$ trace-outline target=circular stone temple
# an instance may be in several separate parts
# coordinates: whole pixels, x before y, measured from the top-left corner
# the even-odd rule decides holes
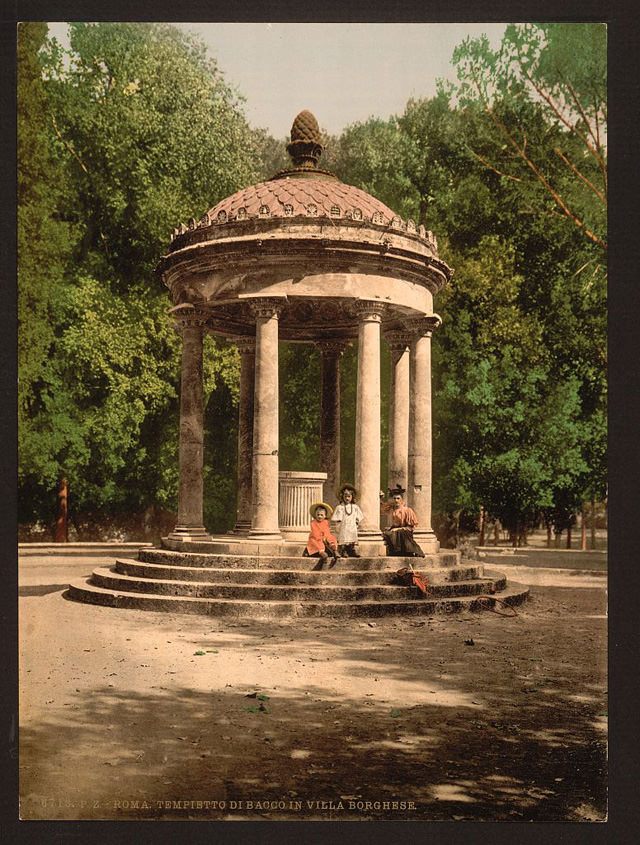
[[[339,357],[348,343],[358,344],[355,479],[366,520],[361,536],[384,554],[379,522],[380,456],[380,344],[383,337],[391,346],[393,363],[390,419],[389,484],[405,486],[420,523],[416,537],[426,551],[438,551],[431,525],[431,446],[430,337],[440,320],[433,310],[433,298],[451,276],[451,269],[439,259],[434,236],[360,189],[344,184],[333,174],[316,166],[323,149],[317,120],[305,110],[294,120],[289,147],[293,167],[222,200],[201,217],[175,229],[169,252],[162,258],[159,269],[174,303],[171,312],[183,336],[179,514],[177,526],[168,539],[174,544],[209,538],[202,522],[202,336],[209,331],[237,341],[242,354],[237,527],[255,541],[280,542],[278,440],[278,340],[317,344],[322,354],[321,452],[326,473],[325,500],[332,501],[339,482]]]
[[[171,314],[182,337],[178,517],[176,526],[159,549],[141,549],[136,560],[118,560],[114,569],[97,569],[86,583],[69,585],[71,598],[114,606],[220,615],[273,616],[373,616],[459,610],[497,601],[489,595],[501,591],[501,601],[515,604],[525,599],[527,588],[510,587],[501,573],[487,573],[478,561],[461,565],[459,551],[441,551],[431,525],[431,335],[440,322],[432,301],[450,277],[451,269],[439,258],[434,236],[363,191],[341,182],[335,175],[317,166],[323,148],[316,118],[306,110],[295,119],[288,148],[292,167],[220,201],[200,218],[178,226],[157,268],[172,297]],[[236,525],[228,535],[211,537],[203,523],[203,337],[210,332],[237,343],[241,354]],[[332,504],[340,481],[340,358],[347,345],[357,344],[357,372],[355,482],[365,519],[358,529],[361,558],[344,560],[329,572],[316,571],[301,553],[309,527],[309,504],[320,499]],[[280,471],[278,340],[315,344],[322,354],[320,449],[323,471]],[[383,340],[391,351],[388,486],[402,485],[419,523],[414,535],[425,554],[420,569],[431,586],[427,597],[398,581],[396,570],[412,561],[387,555],[380,526],[381,437],[380,352]]]

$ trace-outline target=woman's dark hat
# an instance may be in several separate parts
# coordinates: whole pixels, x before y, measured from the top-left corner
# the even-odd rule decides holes
[[[397,484],[394,488],[390,488],[389,491],[389,496],[391,496],[398,495],[403,496],[406,491],[406,489],[401,487],[403,486]]]
[[[359,497],[359,493],[357,489],[353,484],[345,482],[339,488],[336,492],[336,496],[338,501],[342,501],[342,496],[343,492],[347,489],[352,491],[354,500],[357,500]]]

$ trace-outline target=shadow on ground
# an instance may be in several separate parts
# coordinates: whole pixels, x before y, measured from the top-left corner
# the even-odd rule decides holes
[[[140,672],[151,671],[145,692],[98,683],[90,690],[71,692],[61,707],[21,730],[21,791],[25,818],[245,819],[596,820],[606,816],[605,771],[606,702],[602,591],[594,589],[589,612],[575,613],[575,590],[556,588],[532,599],[514,620],[486,613],[423,620],[381,620],[375,624],[322,620],[313,623],[204,620],[136,612],[137,625],[152,629],[159,637],[182,630],[189,648],[202,650],[202,672],[210,674],[208,691],[175,682],[171,671],[158,676],[143,663]],[[292,662],[290,673],[280,686],[228,684],[215,670],[215,654],[227,648]],[[129,620],[131,611],[99,608],[100,619]],[[347,688],[336,683],[338,674],[350,678]]]

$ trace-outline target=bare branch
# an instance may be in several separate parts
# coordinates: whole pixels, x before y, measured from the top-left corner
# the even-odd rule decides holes
[[[606,249],[606,243],[603,241],[594,233],[571,211],[558,193],[551,185],[534,163],[526,154],[524,150],[520,147],[509,131],[494,113],[490,106],[485,101],[485,108],[491,118],[498,127],[511,146],[519,153],[523,160],[553,197],[564,212],[566,216],[574,222],[578,227],[582,229],[589,238],[603,248]]]
[[[52,118],[52,123],[55,131],[57,135],[67,149],[77,161],[80,165],[84,172],[88,175],[88,171],[85,165],[69,142],[63,137],[60,131],[56,121],[55,114]]]
[[[594,343],[602,361],[606,368],[607,364],[607,357],[600,344],[596,341],[594,341]]]
[[[492,165],[485,159],[473,150],[469,150],[476,159],[477,159],[489,169],[502,177],[521,183],[523,180],[519,178],[509,174],[502,172]]]
[[[596,158],[601,162],[601,157],[598,149],[594,147],[584,133],[580,132],[574,123],[565,117],[549,95],[534,80],[529,73],[526,68],[521,65],[522,71],[532,86],[536,91],[545,101],[556,116],[569,130],[579,138]],[[590,124],[583,111],[579,102],[577,104],[583,118],[591,133]]]
[[[587,184],[602,200],[606,205],[607,201],[606,196],[586,177],[582,174],[576,166],[561,152],[559,148],[555,148],[555,152],[585,184]]]

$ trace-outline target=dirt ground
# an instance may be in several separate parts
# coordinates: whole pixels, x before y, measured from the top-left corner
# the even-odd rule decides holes
[[[62,598],[64,584],[105,561],[64,562],[26,559],[20,569],[20,751],[21,815],[23,819],[294,820],[480,820],[591,821],[606,818],[606,581],[604,573],[503,566],[510,579],[531,584],[531,597],[513,619],[487,611],[419,619],[247,621],[106,608],[75,603]]]

